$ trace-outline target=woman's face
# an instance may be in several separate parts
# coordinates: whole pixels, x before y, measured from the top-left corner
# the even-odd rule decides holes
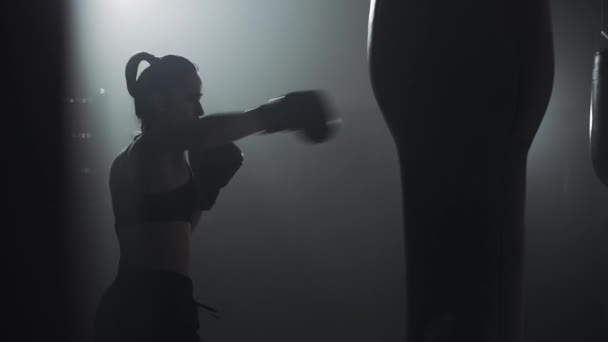
[[[187,75],[176,89],[173,100],[169,106],[167,111],[170,117],[169,119],[176,120],[180,120],[196,118],[204,113],[202,106],[200,102],[202,97],[202,83],[198,73],[193,73]]]

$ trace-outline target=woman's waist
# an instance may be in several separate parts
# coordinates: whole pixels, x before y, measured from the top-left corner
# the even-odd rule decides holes
[[[187,275],[171,271],[155,269],[131,268],[119,268],[113,287],[132,287],[141,290],[145,288],[158,288],[165,292],[169,289],[180,289],[176,292],[188,293],[192,292],[192,279]]]
[[[188,276],[189,274],[191,251],[191,224],[183,222],[165,222],[161,223],[141,224],[129,226],[123,226],[117,229],[117,233],[120,249],[120,257],[119,270],[154,270],[172,272]]]
[[[163,312],[175,314],[184,310],[191,311],[195,310],[195,302],[193,296],[193,287],[191,279],[185,275],[170,271],[146,269],[119,269],[118,273],[112,284],[107,290],[104,296],[105,306],[124,312],[131,312],[133,319],[142,314],[153,314],[157,312],[164,315],[164,313],[159,312],[158,308],[163,308]]]

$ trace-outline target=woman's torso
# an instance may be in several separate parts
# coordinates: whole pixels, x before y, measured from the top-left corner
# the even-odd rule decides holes
[[[142,147],[141,140],[146,138],[142,135],[117,156],[112,166],[110,174],[110,187],[116,224],[115,228],[119,243],[120,251],[119,267],[121,270],[134,269],[160,270],[189,275],[192,225],[187,214],[193,215],[193,203],[191,184],[191,171],[183,154],[171,156],[148,152]]]

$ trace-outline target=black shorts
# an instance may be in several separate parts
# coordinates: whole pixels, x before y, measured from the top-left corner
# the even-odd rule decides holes
[[[197,333],[199,326],[197,306],[193,296],[192,282],[190,278],[176,273],[160,271],[120,271],[114,282],[105,292],[99,304],[95,321],[95,342],[147,341],[197,342],[199,338]]]

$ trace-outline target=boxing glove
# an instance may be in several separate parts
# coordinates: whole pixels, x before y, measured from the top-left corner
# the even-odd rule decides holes
[[[264,133],[270,133],[285,130],[289,130],[296,131],[299,137],[306,141],[314,143],[318,143],[326,141],[331,137],[335,127],[329,123],[334,112],[329,104],[328,98],[322,91],[316,90],[301,91],[288,93],[280,97],[271,100],[265,105],[268,115],[265,116],[265,127],[267,127]]]
[[[242,152],[234,143],[230,143],[199,151],[189,151],[190,164],[193,172],[194,181],[197,188],[199,209],[205,211],[210,210],[214,205],[221,189],[226,186],[236,173],[243,163],[244,159]]]

